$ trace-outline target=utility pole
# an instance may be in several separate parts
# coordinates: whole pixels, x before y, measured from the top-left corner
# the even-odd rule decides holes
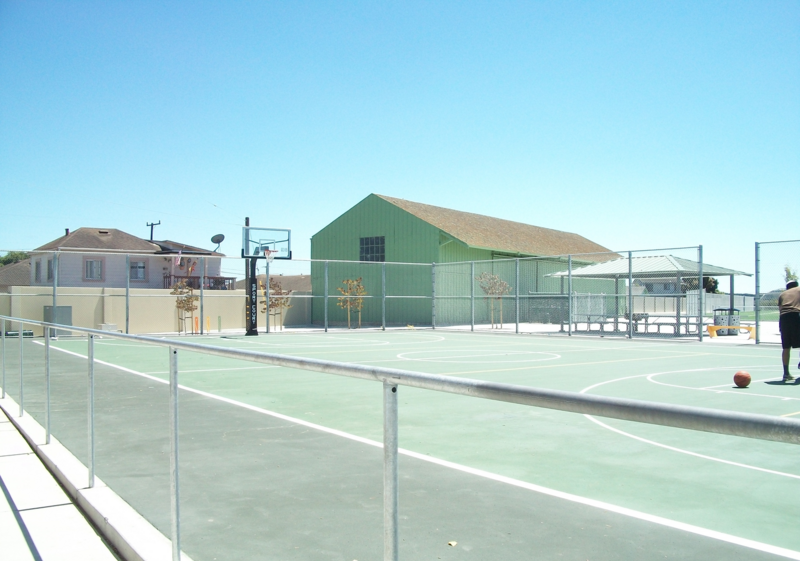
[[[150,241],[153,241],[154,233],[154,227],[161,224],[161,223],[160,219],[157,223],[147,223],[147,226],[150,227],[151,232],[150,235]]]

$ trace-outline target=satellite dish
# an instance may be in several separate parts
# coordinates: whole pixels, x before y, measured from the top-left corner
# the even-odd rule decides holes
[[[214,235],[211,239],[211,242],[217,244],[217,246],[214,251],[216,252],[219,248],[220,244],[224,241],[225,237],[223,234],[216,234],[218,235]]]

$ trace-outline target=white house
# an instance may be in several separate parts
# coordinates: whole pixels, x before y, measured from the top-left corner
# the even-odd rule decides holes
[[[54,281],[54,257],[58,256],[57,284],[61,287],[84,287],[123,288],[129,281],[131,288],[169,288],[177,282],[184,280],[195,289],[199,288],[202,275],[199,258],[204,257],[206,289],[233,289],[235,278],[221,276],[221,259],[223,254],[171,241],[148,241],[116,229],[80,228],[72,233],[67,229],[65,235],[42,246],[31,252],[30,278],[32,286],[51,286]]]

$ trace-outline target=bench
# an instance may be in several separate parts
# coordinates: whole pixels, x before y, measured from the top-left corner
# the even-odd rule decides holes
[[[749,339],[755,339],[755,326],[716,326],[708,325],[707,329],[711,338],[717,337],[717,331],[722,329],[741,330],[747,330],[750,334]]]

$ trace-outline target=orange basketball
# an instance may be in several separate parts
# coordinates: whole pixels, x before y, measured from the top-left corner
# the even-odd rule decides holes
[[[737,371],[733,379],[736,386],[740,388],[744,388],[748,387],[751,382],[751,376],[748,372],[744,371]]]

